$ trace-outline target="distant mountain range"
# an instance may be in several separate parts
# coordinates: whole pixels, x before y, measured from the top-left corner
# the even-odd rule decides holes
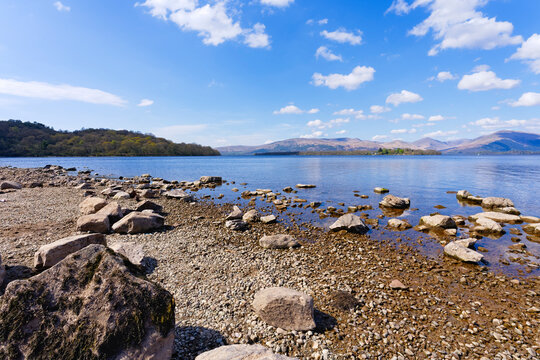
[[[271,153],[321,152],[344,151],[375,151],[380,148],[387,149],[436,150],[446,154],[482,154],[511,153],[540,153],[540,134],[511,131],[501,131],[473,139],[454,140],[446,142],[440,141],[430,138],[425,138],[412,142],[407,142],[398,140],[390,142],[381,142],[349,138],[323,139],[312,139],[298,138],[285,140],[257,146],[232,146],[216,148],[223,155],[251,155]]]

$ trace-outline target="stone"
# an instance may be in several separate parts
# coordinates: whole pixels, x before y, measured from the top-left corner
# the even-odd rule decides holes
[[[488,218],[483,217],[479,217],[476,221],[477,226],[472,229],[475,231],[479,233],[494,234],[500,234],[504,233],[502,226],[498,223]]]
[[[96,214],[103,214],[108,216],[109,218],[110,223],[114,223],[121,219],[124,215],[124,213],[122,209],[118,203],[116,202],[112,202],[107,205],[98,211]]]
[[[302,189],[316,188],[316,185],[312,184],[297,184],[296,187]]]
[[[261,290],[256,293],[252,304],[255,311],[260,318],[268,324],[278,328],[289,330],[306,331],[315,329],[313,298],[306,294],[291,289],[280,287],[274,287]]]
[[[515,215],[519,215],[521,214],[519,210],[514,207],[503,207],[501,208],[494,208],[493,211],[508,214]]]
[[[470,221],[474,221],[476,222],[480,217],[487,218],[493,220],[497,222],[515,224],[521,223],[522,221],[520,217],[520,216],[495,212],[484,212],[473,215],[472,214],[469,218]]]
[[[278,220],[277,219],[275,215],[268,215],[266,216],[262,216],[260,219],[261,222],[267,224],[274,223]]]
[[[260,216],[256,209],[252,209],[247,212],[242,216],[242,220],[248,223],[254,223],[260,221]]]
[[[110,249],[124,256],[133,264],[139,266],[143,266],[143,262],[145,255],[143,250],[143,246],[134,242],[117,242],[110,245],[109,246]]]
[[[483,255],[473,250],[461,245],[454,242],[449,242],[444,248],[444,253],[449,256],[465,262],[476,263],[482,261],[484,257]]]
[[[389,285],[390,288],[396,290],[406,290],[409,288],[406,286],[400,281],[396,279],[393,279]]]
[[[464,226],[466,222],[466,218],[460,215],[454,215],[456,216],[452,216],[452,218],[458,227],[459,226]]]
[[[388,189],[380,187],[376,187],[375,189],[374,187],[374,192],[376,193],[380,193],[380,194],[384,193],[388,193],[389,191]]]
[[[473,248],[477,241],[477,239],[473,238],[469,238],[467,239],[463,239],[455,240],[455,243],[459,245],[463,246],[467,248]]]
[[[457,192],[456,197],[459,200],[465,200],[472,196],[472,194],[466,190],[461,190]]]
[[[400,198],[396,196],[390,194],[384,197],[384,199],[378,204],[382,207],[392,208],[399,209],[405,209],[409,207],[410,207],[410,200],[407,198]]]
[[[514,203],[509,199],[500,197],[487,197],[482,200],[481,206],[484,208],[488,209],[499,208],[510,207],[514,207]]]
[[[259,241],[260,246],[264,248],[271,249],[286,249],[300,246],[299,242],[293,237],[289,235],[281,234],[276,235],[271,235],[262,237]]]
[[[100,233],[105,234],[110,231],[110,222],[108,216],[103,214],[92,214],[86,215],[80,217],[77,221],[77,231],[86,232]]]
[[[388,226],[394,229],[399,230],[404,230],[408,229],[412,227],[412,225],[405,220],[397,219],[391,219],[389,220],[388,221]]]
[[[91,184],[85,182],[80,184],[75,187],[77,189],[84,190],[88,189],[92,189],[92,188]]]
[[[95,213],[107,205],[107,201],[101,198],[97,197],[89,197],[82,201],[79,205],[79,209],[81,213],[81,214],[86,215],[93,214]]]
[[[5,266],[2,264],[2,260],[0,255],[0,287],[1,287],[5,278],[6,274]]]
[[[533,223],[535,224],[524,225],[523,227],[523,231],[524,231],[528,234],[538,236],[540,236],[540,223]]]
[[[233,211],[227,215],[226,220],[242,219],[243,215],[243,213],[241,209],[237,206],[233,206]]]
[[[433,215],[431,216],[425,216],[421,217],[419,225],[424,226],[429,229],[456,229],[457,227],[455,222],[451,217],[444,215]]]
[[[532,216],[522,216],[520,217],[523,222],[532,223],[540,223],[540,218]]]
[[[49,244],[40,247],[34,256],[34,268],[47,268],[55,265],[69,255],[78,251],[92,244],[97,244],[106,245],[106,239],[104,234],[86,234],[82,235],[76,235],[61,239]]]
[[[516,243],[518,244],[513,244],[508,247],[510,250],[515,251],[523,251],[528,247],[525,244],[521,243]]]
[[[202,176],[199,181],[200,181],[201,184],[222,183],[222,177],[210,176]]]
[[[141,211],[147,210],[151,210],[158,213],[163,211],[161,210],[163,210],[162,206],[155,203],[149,200],[143,200],[139,202],[135,205],[135,207],[136,211],[143,212]]]
[[[112,228],[114,232],[118,233],[122,233],[133,234],[150,232],[159,229],[163,227],[165,218],[160,215],[152,213],[146,213],[134,211],[124,217],[119,221],[113,224]]]
[[[19,183],[12,181],[4,181],[0,183],[0,190],[10,190],[8,189],[18,190],[22,188],[22,185]]]
[[[227,220],[225,223],[225,227],[232,230],[237,231],[243,231],[248,229],[249,228],[249,224],[245,222],[240,219],[236,219],[232,220]]]
[[[175,323],[174,312],[175,303],[171,294],[163,288],[148,281],[141,270],[126,265],[124,259],[102,245],[90,245],[66,258],[61,262],[37,275],[25,280],[16,280],[9,283],[0,301],[0,331],[2,338],[0,345],[0,358],[7,359],[94,359],[167,360],[171,358],[173,348]]]
[[[197,356],[194,360],[298,360],[297,358],[293,358],[282,355],[275,354],[270,350],[261,345],[249,345],[240,344],[234,345],[223,346],[203,353]]]
[[[289,193],[294,191],[294,189],[292,187],[288,186],[282,189],[283,191],[284,192]]]
[[[346,214],[342,216],[335,222],[330,226],[330,230],[335,231],[345,230],[353,233],[364,234],[368,232],[369,228],[364,222],[361,218],[353,214]]]
[[[180,189],[174,189],[164,193],[165,196],[171,198],[181,200],[185,202],[193,202],[193,196]]]
[[[146,189],[139,191],[139,196],[142,198],[150,199],[155,198],[157,197],[158,193],[155,191],[151,189]]]
[[[122,191],[117,191],[113,197],[112,197],[114,200],[129,199],[131,198],[131,196],[128,192]]]

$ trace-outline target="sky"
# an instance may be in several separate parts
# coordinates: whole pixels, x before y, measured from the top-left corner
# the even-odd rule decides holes
[[[233,145],[255,145],[291,138],[355,138],[380,141],[402,140],[411,141],[425,137],[445,140],[472,138],[504,129],[540,133],[540,1],[533,0],[208,0],[0,0],[0,118],[37,122],[62,130],[89,128],[127,129],[153,134],[179,142],[194,142],[215,147]]]

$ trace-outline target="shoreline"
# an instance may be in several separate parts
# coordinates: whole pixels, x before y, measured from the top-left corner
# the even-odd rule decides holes
[[[306,230],[281,224],[255,224],[246,232],[234,232],[223,227],[224,218],[232,208],[232,204],[218,205],[209,200],[201,200],[194,205],[160,197],[151,200],[165,207],[167,228],[154,233],[134,235],[107,235],[113,241],[135,241],[142,244],[147,255],[155,259],[157,266],[148,277],[170,291],[176,299],[176,322],[175,359],[190,359],[204,350],[222,343],[259,343],[279,353],[304,359],[323,358],[326,350],[330,359],[374,358],[398,356],[441,359],[460,352],[462,356],[488,359],[519,354],[526,358],[533,351],[540,354],[538,312],[530,310],[540,308],[540,278],[532,276],[525,279],[517,279],[444,257],[438,260],[428,259],[406,244],[396,244],[393,239],[374,240],[370,237],[345,233],[329,233],[315,228]],[[18,190],[1,194],[7,201],[0,206],[7,210],[1,230],[0,252],[4,263],[8,265],[8,281],[12,279],[18,267],[30,267],[36,247],[74,233],[78,203],[84,199],[72,184],[88,176],[67,177],[53,175],[59,186]],[[305,292],[314,298],[317,311],[317,330],[310,333],[298,333],[272,328],[257,318],[250,306],[255,291],[268,286],[286,286]],[[260,248],[258,241],[261,235],[287,233],[301,240],[302,248],[287,250],[269,250]],[[0,168],[0,175],[6,177],[18,172],[30,182],[36,180],[27,174],[33,170]],[[393,279],[399,280],[410,289],[402,292],[388,287]],[[119,201],[122,207],[133,207],[134,199]],[[349,301],[357,300],[352,309],[344,310]],[[106,187],[96,186],[97,194]]]

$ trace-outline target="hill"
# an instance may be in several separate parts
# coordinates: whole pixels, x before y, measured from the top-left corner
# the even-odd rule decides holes
[[[58,131],[39,123],[24,122],[17,120],[0,121],[0,157],[7,157],[84,156],[215,156],[220,154],[217,150],[195,144],[175,143],[171,141],[148,134],[143,134],[131,131],[122,130],[94,129],[85,129],[71,132],[65,131]]]

